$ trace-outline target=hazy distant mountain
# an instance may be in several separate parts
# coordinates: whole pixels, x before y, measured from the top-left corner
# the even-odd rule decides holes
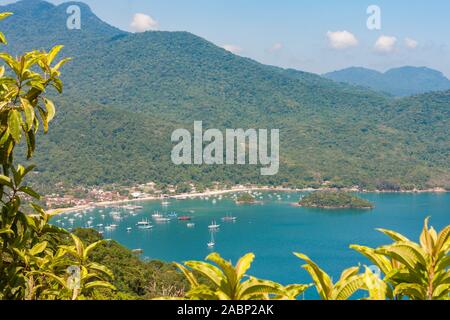
[[[337,186],[360,185],[370,187],[390,185],[415,186],[450,186],[449,155],[448,109],[450,94],[428,95],[419,99],[397,100],[367,89],[334,82],[314,74],[264,65],[250,59],[237,56],[189,32],[163,32],[127,33],[104,23],[84,4],[78,3],[82,11],[82,30],[66,29],[66,7],[72,3],[64,3],[57,6],[36,0],[28,0],[0,8],[16,14],[0,23],[0,30],[6,34],[10,44],[6,49],[15,53],[34,48],[48,48],[56,44],[65,44],[63,55],[74,58],[63,70],[65,92],[62,98],[58,98],[58,113],[49,135],[40,139],[35,160],[40,172],[37,179],[50,186],[60,181],[75,184],[130,183],[154,181],[173,183],[188,181],[243,183],[286,184],[298,186],[315,186],[326,180]],[[280,128],[280,173],[272,177],[261,177],[257,168],[245,166],[174,166],[170,160],[170,133],[176,128],[192,128],[193,120],[204,120],[204,127],[227,128]]]
[[[390,94],[396,96],[407,96],[434,91],[444,91],[450,89],[450,80],[445,77],[441,72],[424,67],[414,67],[406,66],[399,68],[391,69],[384,73],[369,69],[358,67],[353,67],[325,74],[323,76],[332,80],[365,87]]]

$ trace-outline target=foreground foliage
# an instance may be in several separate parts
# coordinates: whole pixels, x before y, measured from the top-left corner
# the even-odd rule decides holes
[[[426,219],[424,225],[419,244],[413,242],[397,232],[379,229],[394,240],[393,244],[374,249],[362,246],[352,245],[351,247],[364,255],[379,267],[381,274],[374,273],[373,268],[365,267],[363,273],[360,266],[351,267],[343,271],[338,281],[334,282],[330,276],[306,255],[301,253],[293,253],[299,258],[306,262],[302,267],[309,273],[319,297],[323,300],[345,300],[354,298],[357,293],[365,299],[374,300],[398,299],[427,300],[450,300],[450,259],[449,255],[450,245],[450,224],[438,233],[432,228],[428,228],[428,219]],[[274,282],[247,276],[248,280],[243,281],[244,276],[254,258],[253,253],[245,254],[233,268],[230,262],[226,261],[216,253],[212,253],[205,259],[214,263],[195,261],[188,261],[184,265],[177,264],[191,285],[191,289],[186,293],[186,299],[217,300],[288,299],[295,299],[311,285],[296,285],[284,286]],[[200,283],[196,278],[193,271],[202,274],[211,281]]]
[[[387,235],[395,241],[392,244],[373,249],[368,247],[353,245],[351,247],[364,255],[379,267],[385,276],[384,280],[388,286],[388,294],[390,298],[400,299],[404,297],[415,300],[426,300],[449,299],[450,289],[450,259],[449,255],[450,247],[450,224],[437,234],[433,227],[428,228],[428,219],[426,219],[420,238],[420,243],[415,243],[399,233],[390,230],[380,229],[378,230]]]
[[[48,52],[42,51],[31,51],[16,58],[6,53],[0,53],[0,58],[8,69],[2,66],[0,72],[0,161],[1,165],[0,188],[1,211],[0,216],[0,299],[74,299],[91,297],[96,289],[101,288],[115,289],[108,281],[112,276],[111,272],[103,266],[89,261],[89,254],[100,242],[94,243],[86,247],[76,235],[70,235],[73,242],[64,245],[57,241],[58,236],[67,232],[48,224],[51,216],[36,203],[41,196],[26,184],[26,177],[34,168],[14,164],[14,150],[25,137],[28,158],[32,157],[36,148],[36,139],[39,127],[43,128],[44,133],[48,133],[49,125],[55,115],[55,104],[46,97],[51,86],[61,94],[64,85],[60,79],[60,69],[69,59],[54,62],[62,46],[56,46]],[[4,35],[0,32],[0,43],[7,44]],[[1,13],[0,20],[8,17],[12,13]]]
[[[185,296],[189,299],[196,300],[255,300],[278,299],[288,299],[293,300],[309,287],[308,285],[292,284],[294,285],[284,286],[273,281],[263,280],[245,275],[254,259],[254,254],[250,253],[240,258],[235,267],[228,261],[224,260],[218,253],[212,253],[205,259],[214,263],[216,265],[200,261],[189,261],[184,264],[186,265],[176,264],[188,280],[191,287]],[[192,271],[199,273],[209,280],[209,284],[200,283]]]

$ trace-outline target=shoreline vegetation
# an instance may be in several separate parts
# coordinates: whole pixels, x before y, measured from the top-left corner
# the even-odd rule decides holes
[[[169,195],[153,195],[132,199],[128,199],[108,201],[93,202],[83,205],[64,208],[58,208],[47,210],[51,215],[58,214],[69,213],[87,209],[93,207],[107,207],[130,203],[152,201],[161,201],[168,198],[178,200],[195,199],[193,198],[208,197],[232,193],[249,192],[262,191],[285,192],[311,192],[334,191],[361,193],[405,193],[409,194],[414,193],[446,193],[450,191],[443,188],[436,188],[421,190],[402,190],[398,191],[388,190],[362,190],[356,187],[352,188],[343,188],[339,189],[333,188],[323,188],[319,189],[309,188],[292,188],[280,187],[258,186],[253,186],[249,187],[243,186],[236,186],[231,188],[218,190],[208,190],[203,192],[187,193],[173,195],[167,196]]]
[[[299,200],[298,206],[308,208],[335,209],[364,209],[366,210],[374,208],[374,204],[364,199],[350,193],[341,191],[318,191],[307,194]]]

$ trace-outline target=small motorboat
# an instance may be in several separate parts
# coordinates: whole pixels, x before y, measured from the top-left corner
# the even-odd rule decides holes
[[[190,216],[187,216],[186,215],[178,217],[178,220],[183,221],[188,221],[192,219]]]

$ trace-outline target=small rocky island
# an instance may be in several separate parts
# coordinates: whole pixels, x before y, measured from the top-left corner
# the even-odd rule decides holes
[[[236,199],[236,204],[253,204],[257,203],[256,199],[252,195],[248,193],[245,193],[241,195]]]
[[[316,191],[318,192],[313,192],[305,196],[299,201],[298,205],[302,207],[313,208],[336,209],[371,209],[375,207],[371,202],[349,193],[340,191]]]

